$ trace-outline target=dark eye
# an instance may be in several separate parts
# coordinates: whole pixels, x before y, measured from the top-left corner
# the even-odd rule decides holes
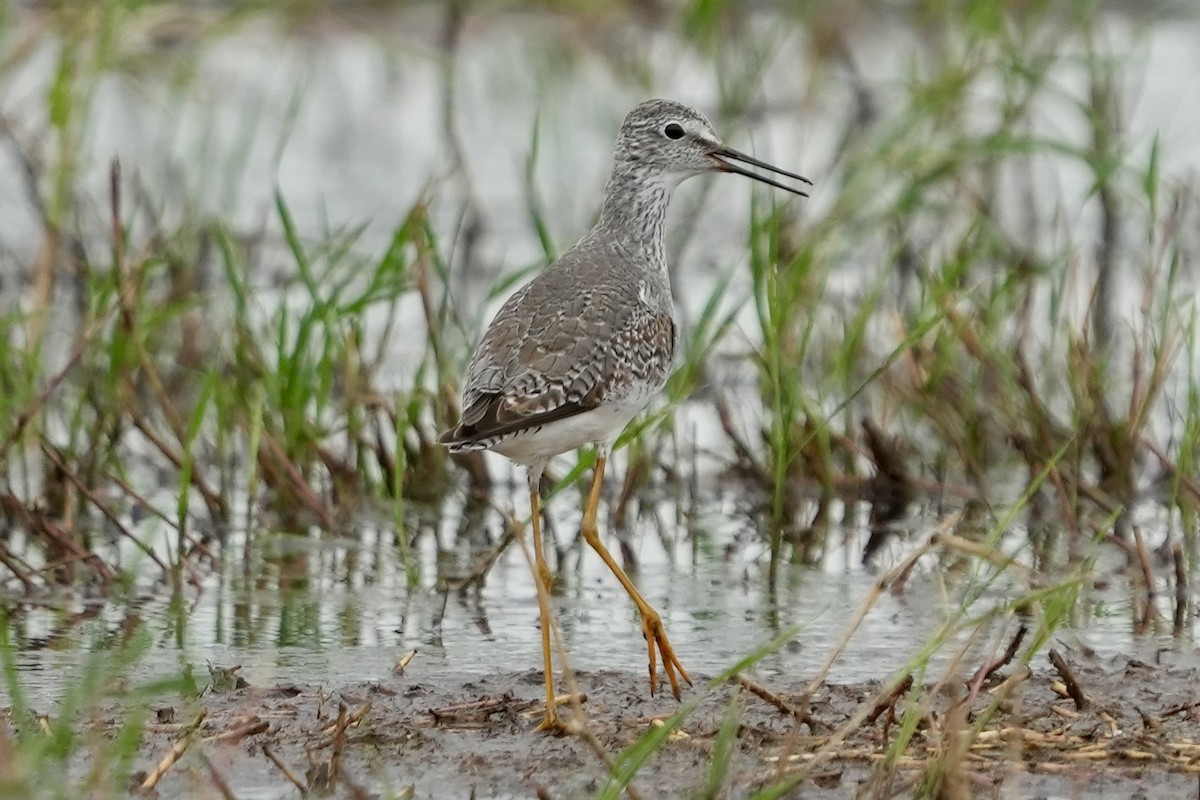
[[[664,135],[673,140],[678,140],[684,136],[685,132],[682,126],[677,123],[669,123],[663,130]]]

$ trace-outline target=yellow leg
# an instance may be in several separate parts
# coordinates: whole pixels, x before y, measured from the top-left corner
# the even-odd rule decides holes
[[[664,669],[669,680],[674,698],[681,699],[679,676],[691,686],[692,681],[675,654],[666,635],[659,613],[645,600],[631,580],[611,555],[600,540],[597,521],[597,513],[607,456],[602,450],[596,461],[594,478],[584,511],[582,526],[582,535],[613,573],[625,589],[637,607],[642,618],[643,632],[647,642],[651,693],[656,693],[658,684],[657,661],[660,652]]]
[[[541,525],[540,494],[540,476],[530,488],[531,525],[533,532],[533,539],[535,554],[535,569],[545,591],[549,593],[553,585],[553,576],[546,560]]]
[[[549,601],[550,571],[544,557],[541,526],[539,485],[540,481],[540,474],[536,476],[530,475],[530,494],[531,522],[533,533],[534,565],[534,578],[537,592],[543,653],[544,676],[546,695],[546,708],[544,717],[536,730],[554,732],[564,732],[565,727],[557,712],[555,696],[551,641],[552,618]]]

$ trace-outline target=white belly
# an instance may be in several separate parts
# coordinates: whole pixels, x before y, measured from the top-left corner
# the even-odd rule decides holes
[[[611,402],[592,410],[531,429],[496,443],[490,449],[524,465],[540,462],[553,456],[569,452],[590,444],[612,444],[629,423],[648,403],[652,392],[635,392],[616,402]]]

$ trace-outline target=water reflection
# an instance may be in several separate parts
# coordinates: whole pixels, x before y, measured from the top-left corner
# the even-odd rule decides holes
[[[14,626],[25,646],[18,663],[35,703],[52,702],[63,669],[73,669],[93,646],[120,638],[133,619],[152,633],[159,644],[147,654],[148,673],[177,672],[184,663],[244,664],[241,674],[252,683],[293,682],[333,685],[388,679],[397,657],[411,648],[419,651],[406,674],[413,679],[536,669],[540,644],[536,595],[525,558],[512,546],[496,561],[482,586],[461,593],[444,589],[445,551],[430,537],[417,541],[422,581],[411,586],[386,530],[367,528],[358,538],[335,541],[258,536],[262,556],[248,582],[238,561],[228,560],[183,607],[149,595],[123,611],[116,605],[93,604],[71,615],[52,608],[29,611]],[[760,662],[758,675],[798,682],[813,678],[875,587],[876,576],[859,567],[868,535],[862,529],[833,532],[843,546],[828,552],[821,567],[783,566],[773,590],[767,580],[764,550],[737,546],[693,549],[693,542],[640,535],[632,540],[640,565],[636,579],[649,601],[660,610],[681,658],[694,676],[711,677],[794,625],[801,630],[791,643]],[[829,674],[834,682],[856,682],[886,678],[906,664],[959,606],[967,580],[948,558],[921,559],[899,595],[883,592]],[[571,576],[553,603],[572,667],[583,670],[618,669],[640,677],[645,673],[645,651],[636,615],[624,592],[598,560],[578,547],[568,550]],[[1122,653],[1153,663],[1161,658],[1196,659],[1189,647],[1170,637],[1168,623],[1157,635],[1135,635],[1131,625],[1133,587],[1118,580],[1103,588],[1085,590],[1077,620],[1059,632],[1060,640],[1103,659]],[[977,631],[964,668],[970,669],[1004,633],[997,622]],[[1020,587],[999,583],[986,589],[971,615],[1002,605]],[[896,563],[913,548],[923,533],[900,537],[884,556]],[[969,635],[956,636],[931,662],[931,669],[943,669]],[[736,534],[713,537],[713,545],[753,539]]]
[[[540,139],[533,179],[553,240],[568,241],[585,228],[606,175],[613,130],[622,115],[645,92],[640,84],[614,86],[601,54],[590,51],[564,61],[559,38],[506,19],[461,48],[453,116],[471,187],[443,181],[446,148],[439,63],[395,30],[326,32],[318,42],[263,26],[220,39],[202,53],[185,97],[150,76],[108,75],[100,81],[82,186],[104,186],[100,174],[113,154],[138,169],[156,197],[188,197],[247,231],[261,228],[276,187],[287,197],[300,230],[320,231],[370,219],[364,250],[391,232],[395,220],[432,181],[437,186],[434,222],[453,241],[467,195],[484,221],[470,259],[488,273],[462,287],[463,315],[483,313],[483,293],[492,275],[543,260],[528,219],[524,165],[537,119]],[[51,696],[63,670],[79,663],[80,651],[115,641],[143,623],[159,643],[146,658],[151,671],[174,670],[183,662],[242,663],[250,681],[347,682],[385,677],[399,652],[418,647],[411,675],[533,669],[538,661],[537,607],[527,565],[515,547],[505,550],[482,585],[447,592],[506,538],[502,516],[481,503],[437,521],[413,512],[399,535],[389,524],[359,527],[348,540],[301,537],[261,528],[232,535],[217,548],[219,562],[174,600],[151,591],[123,603],[97,603],[72,595],[26,611],[13,620],[30,693]],[[863,557],[880,570],[895,562],[924,532],[918,524],[879,534],[901,514],[872,503],[867,528],[821,515],[814,524],[829,525],[824,553],[810,548],[797,531],[798,565],[781,564],[771,580],[759,532],[735,498],[717,494],[699,511],[694,493],[677,502],[643,503],[611,529],[649,601],[661,611],[683,662],[696,675],[712,675],[793,625],[802,629],[793,644],[763,660],[761,673],[801,678],[815,673],[875,584]],[[548,520],[555,565],[569,576],[554,606],[575,668],[617,668],[641,675],[646,654],[633,608],[596,558],[571,544],[577,520],[563,509]],[[880,678],[903,665],[956,607],[969,565],[931,558],[921,563],[901,596],[882,595],[832,673],[834,681]],[[1198,163],[1196,103],[1180,102],[1196,92],[1196,21],[1186,18],[1149,32],[1141,107],[1132,120],[1134,139],[1156,133],[1171,170]],[[717,280],[713,264],[740,263],[749,187],[728,186],[673,221],[699,231],[689,247],[699,268],[682,300],[694,313]],[[1154,653],[1174,640],[1132,633],[1132,588],[1123,577],[1087,592],[1073,630],[1061,634],[1101,653]],[[798,122],[770,97],[754,129],[755,153],[805,151],[805,163],[824,163],[843,119],[835,90]],[[0,204],[9,267],[30,263],[42,231],[18,197],[3,193]],[[719,72],[698,67],[661,76],[654,89],[712,109],[723,92]],[[860,43],[873,81],[893,74],[905,32],[865,27]],[[798,40],[773,52],[764,84],[794,93],[809,58]],[[6,88],[4,100],[45,94],[50,42]],[[406,386],[425,345],[418,338],[399,336],[386,372],[392,389]],[[665,40],[655,58],[688,63],[689,43]],[[1053,565],[1053,530],[1042,531],[1034,567]],[[414,581],[396,537],[411,542],[420,579]],[[268,256],[260,268],[264,285],[288,262]],[[20,166],[0,152],[0,172],[16,186]],[[699,426],[700,450],[721,433],[718,425]],[[995,586],[986,600],[999,604],[1013,587]],[[523,509],[523,498],[499,493],[499,503]],[[544,78],[558,91],[527,86]],[[266,305],[287,299],[263,292]],[[137,531],[151,540],[150,520]],[[570,490],[556,504],[570,506]]]

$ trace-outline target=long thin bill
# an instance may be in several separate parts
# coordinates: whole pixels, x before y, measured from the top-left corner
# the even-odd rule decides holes
[[[722,171],[739,174],[797,195],[807,197],[808,193],[802,190],[776,181],[769,177],[746,169],[730,162],[736,161],[751,165],[770,172],[800,181],[811,186],[812,181],[800,175],[784,170],[728,147],[724,147],[712,153],[711,157],[718,165]]]

